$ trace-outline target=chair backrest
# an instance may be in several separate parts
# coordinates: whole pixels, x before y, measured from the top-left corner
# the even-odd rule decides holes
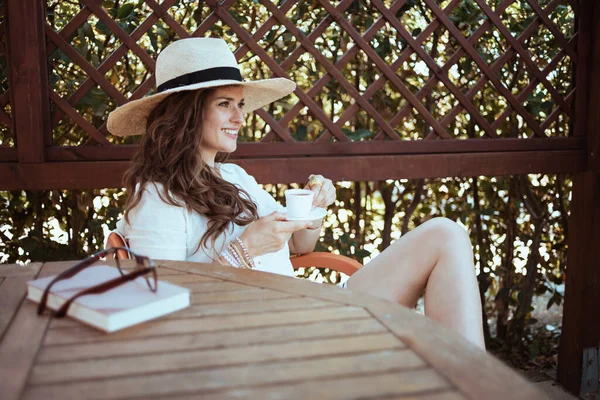
[[[295,270],[303,267],[307,268],[315,266],[341,272],[350,276],[363,266],[359,262],[348,257],[336,254],[321,252],[313,252],[304,255],[296,256],[291,258],[291,262]],[[114,231],[109,234],[106,243],[106,248],[115,247],[128,247],[126,240],[118,233]],[[128,252],[120,249],[117,253],[117,259],[130,259]]]
[[[106,248],[119,247],[128,247],[126,241],[118,232],[112,231],[108,236],[106,243]],[[118,250],[116,255],[118,259],[129,259],[129,253],[124,250]],[[112,258],[112,254],[111,256],[107,256],[107,258]]]
[[[295,270],[302,267],[308,268],[314,266],[322,268],[328,268],[335,271],[341,272],[349,276],[350,276],[363,266],[355,260],[345,256],[337,254],[322,252],[313,252],[290,258],[292,264]]]

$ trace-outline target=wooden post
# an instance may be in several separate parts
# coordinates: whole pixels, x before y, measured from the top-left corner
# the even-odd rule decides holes
[[[585,121],[582,125],[586,127],[588,142],[588,160],[586,172],[573,174],[573,194],[570,208],[567,268],[567,277],[558,368],[558,381],[572,393],[584,397],[599,390],[600,315],[598,311],[600,304],[600,116],[599,108],[600,100],[600,77],[598,73],[600,66],[600,4],[594,0],[589,0],[582,3],[582,27],[580,39],[588,43],[589,59],[586,72],[589,92],[579,92],[579,88],[585,89],[578,84],[578,96],[586,96],[585,100],[576,103],[584,106],[576,109],[576,117]]]
[[[46,62],[46,51],[44,30],[45,22],[45,1],[35,0],[7,0],[6,5],[6,42],[10,84],[13,131],[15,135],[19,163],[39,163],[45,161],[45,139],[48,135],[50,111],[48,96],[48,76]]]

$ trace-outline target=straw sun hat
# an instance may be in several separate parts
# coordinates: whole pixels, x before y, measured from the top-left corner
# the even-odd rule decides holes
[[[244,110],[248,112],[255,110],[287,95],[295,89],[295,83],[285,78],[277,78],[247,82],[243,81],[236,59],[224,40],[215,38],[190,38],[176,41],[165,48],[157,58],[155,75],[157,87],[156,94],[130,102],[116,109],[109,115],[107,125],[108,129],[113,135],[120,136],[140,135],[145,133],[148,115],[161,101],[172,93],[231,85],[238,85],[243,87],[245,103]]]

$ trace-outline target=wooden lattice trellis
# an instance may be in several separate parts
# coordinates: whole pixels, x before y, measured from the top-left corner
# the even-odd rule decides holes
[[[144,0],[137,23],[125,23],[135,11],[134,2],[121,1],[117,10],[110,1],[80,0],[80,7],[66,19],[59,11],[75,5],[70,1],[7,0],[0,21],[0,55],[6,58],[0,82],[0,187],[6,189],[94,188],[117,187],[135,149],[135,141],[111,137],[106,130],[106,117],[113,108],[152,92],[156,53],[173,39],[221,33],[231,39],[237,59],[254,63],[243,71],[261,77],[278,76],[302,79],[291,98],[256,112],[246,120],[252,128],[232,158],[264,183],[302,181],[316,170],[336,180],[364,180],[537,173],[575,173],[569,248],[569,270],[578,272],[574,292],[599,275],[588,266],[595,258],[587,252],[598,235],[599,211],[592,206],[600,200],[599,181],[600,123],[591,105],[600,92],[600,80],[593,75],[594,67],[600,68],[600,7],[592,0],[374,0],[257,1],[216,0],[192,2]],[[581,314],[567,312],[585,306],[587,299],[573,293],[565,305],[566,325],[561,378],[574,392],[581,379],[581,349],[600,337],[600,324],[588,322],[587,337],[575,332],[585,322]],[[88,58],[89,29],[102,36],[103,57]],[[515,6],[529,13],[518,29],[509,26]],[[556,15],[566,11],[573,16],[570,28],[559,24]],[[543,54],[540,36],[550,41],[556,50]],[[57,76],[67,72],[76,77],[57,85]],[[547,110],[540,114],[532,104],[542,98]],[[323,38],[329,35],[339,38],[333,50]],[[411,27],[404,16],[411,11],[418,23]],[[181,18],[181,7],[197,7]],[[473,15],[457,23],[457,13]],[[486,51],[488,41],[495,41],[494,51]],[[276,49],[283,41],[285,51]],[[519,63],[517,72],[509,66]],[[559,78],[567,70],[568,79]]]
[[[277,5],[268,0],[259,2],[269,17],[252,31],[236,20],[239,10],[232,14],[233,0],[207,2],[208,12],[193,30],[187,29],[169,13],[178,1],[145,0],[146,14],[141,22],[129,34],[98,0],[82,0],[80,10],[57,31],[46,20],[42,29],[47,44],[38,49],[51,58],[59,50],[85,77],[70,93],[59,93],[46,78],[58,68],[51,62],[40,70],[52,107],[43,124],[44,140],[38,144],[35,159],[49,161],[57,168],[69,168],[62,162],[87,161],[69,186],[117,186],[123,169],[136,146],[124,144],[107,134],[105,118],[110,109],[148,94],[153,88],[155,62],[143,40],[159,20],[179,38],[210,35],[217,21],[228,28],[237,39],[236,57],[240,60],[255,55],[274,76],[289,77],[305,54],[326,72],[295,92],[295,105],[276,117],[266,109],[255,112],[266,126],[259,143],[242,143],[233,158],[251,170],[262,181],[290,181],[303,179],[306,174],[318,169],[337,179],[380,179],[397,177],[459,176],[481,174],[493,175],[522,173],[579,171],[583,169],[584,130],[574,117],[575,85],[569,85],[568,93],[560,93],[548,77],[564,61],[576,69],[581,66],[577,56],[577,30],[568,39],[551,18],[557,7],[568,7],[576,16],[580,7],[575,1],[553,0],[541,7],[536,0],[523,0],[532,16],[524,30],[515,38],[501,20],[515,0],[499,1],[491,6],[484,0],[471,2],[479,8],[482,22],[466,36],[450,18],[462,6],[459,0],[445,1],[423,0],[421,5],[433,19],[417,34],[410,33],[397,16],[411,2],[398,0],[391,3],[375,0],[367,2],[378,16],[361,28],[353,26],[348,19],[349,10],[356,5],[356,0],[342,0],[336,6],[328,0],[315,2],[324,12],[315,29],[305,35],[289,15],[299,2],[287,1]],[[93,65],[73,43],[73,38],[92,17],[119,42],[107,57]],[[123,93],[106,76],[130,52],[151,73],[131,91]],[[542,69],[524,46],[541,27],[548,30],[561,48]],[[259,41],[277,26],[289,33],[297,46],[283,59],[276,60]],[[80,112],[76,106],[96,87],[110,98],[110,106],[100,119]],[[514,94],[502,79],[502,71],[514,56],[525,65],[530,80]],[[380,73],[367,88],[359,88],[344,71],[359,56]],[[392,31],[406,46],[394,54],[395,60],[388,62],[372,42],[382,27]],[[353,45],[346,45],[343,54],[327,55],[316,43],[333,26],[348,36]],[[316,138],[298,143],[289,127],[302,112],[308,113],[321,130]],[[482,37],[494,30],[507,45],[506,51],[494,60],[485,60],[475,46]],[[415,58],[430,71],[419,90],[411,90],[397,71]],[[314,99],[333,81],[345,93],[344,110],[336,115]],[[545,91],[555,106],[543,120],[536,120],[524,105],[533,92]],[[488,84],[506,106],[499,116],[481,115],[481,105],[474,101]],[[372,121],[376,131],[366,140],[352,140],[345,129],[360,112]],[[463,58],[468,58],[480,74],[470,87],[459,87],[451,70]],[[445,115],[434,115],[435,108],[426,107],[427,96],[441,85],[455,102]],[[455,46],[441,62],[429,53],[426,44],[440,29]],[[459,115],[467,115],[476,127],[476,140],[458,140],[450,128]],[[75,126],[71,130],[87,136],[76,146],[64,146],[53,133],[66,119]],[[376,108],[373,98],[387,86],[405,102],[392,112]],[[416,118],[422,120],[426,129],[418,140],[407,140],[401,124]],[[113,163],[105,166],[114,174],[93,184],[87,177],[96,168],[90,161],[109,161]],[[573,128],[561,129],[563,138],[557,141],[547,130],[560,118]],[[2,148],[3,161],[15,160],[18,149]],[[517,117],[524,128],[506,130],[506,120]],[[296,163],[293,172],[288,165],[289,157],[312,159],[306,162]],[[355,156],[352,168],[344,159],[333,159],[332,155]],[[5,105],[10,96],[9,90],[0,97],[0,104]],[[10,124],[10,118],[0,112],[0,123]],[[495,162],[482,163],[489,156],[492,152]],[[553,151],[546,156],[536,151]]]

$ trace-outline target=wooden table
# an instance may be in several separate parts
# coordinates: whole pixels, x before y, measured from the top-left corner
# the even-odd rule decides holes
[[[196,263],[164,262],[158,273],[161,279],[192,288],[192,306],[174,314],[111,334],[105,334],[69,319],[57,320],[36,316],[34,304],[25,299],[25,282],[35,277],[55,275],[73,262],[32,264],[27,267],[0,264],[0,398],[5,399],[155,398],[252,399],[385,398],[462,399],[535,399],[544,397],[537,389],[493,357],[472,347],[437,324],[405,308],[370,296],[331,286],[259,272]]]

